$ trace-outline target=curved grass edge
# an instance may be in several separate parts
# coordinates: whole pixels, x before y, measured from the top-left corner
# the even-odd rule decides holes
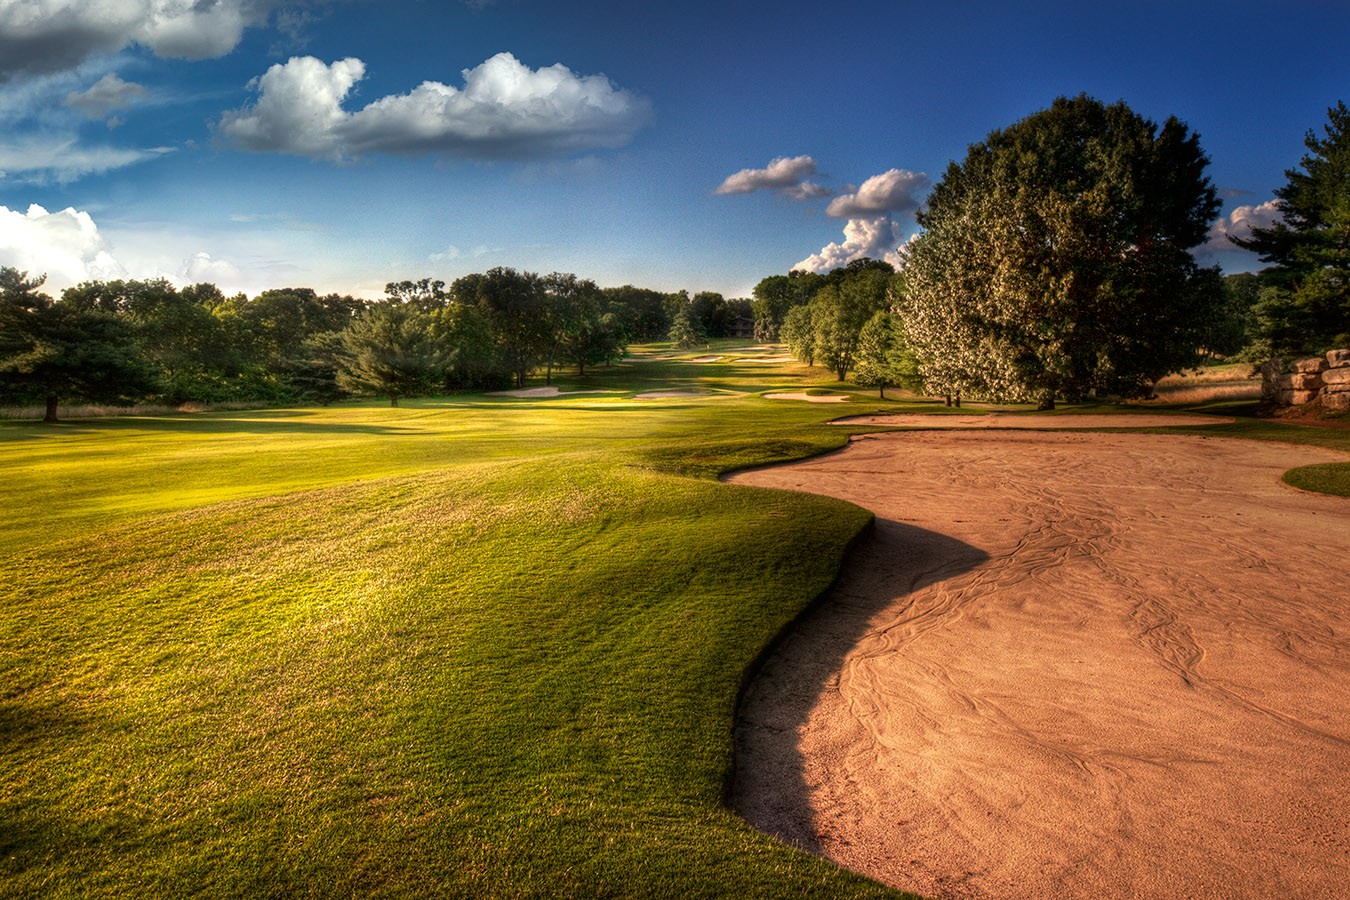
[[[839,583],[851,556],[874,534],[876,521],[875,515],[870,515],[843,548],[834,577],[829,584],[799,609],[796,615],[784,623],[743,670],[735,701],[732,732],[733,744],[733,761],[725,775],[722,794],[722,803],[725,809],[740,817],[731,802],[736,786],[736,770],[734,751],[734,734],[744,702],[745,694],[751,684],[759,675],[768,661],[796,629],[798,624],[825,604]]]
[[[1284,483],[1299,490],[1342,497],[1350,497],[1350,462],[1316,464],[1294,468],[1284,473],[1281,479]]]

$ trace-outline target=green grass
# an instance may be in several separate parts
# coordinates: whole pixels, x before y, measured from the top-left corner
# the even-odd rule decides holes
[[[7,897],[890,896],[892,892],[755,832],[723,807],[734,705],[747,666],[777,631],[829,584],[846,544],[868,521],[867,513],[837,501],[722,485],[708,476],[727,468],[822,451],[847,439],[820,408],[748,397],[763,377],[794,379],[790,372],[685,371],[681,379],[738,393],[632,405],[631,394],[681,373],[631,371],[585,379],[586,386],[621,385],[627,393],[542,401],[471,397],[419,401],[397,409],[357,404],[321,409],[0,425],[0,500],[11,513],[0,541],[0,893]]]
[[[1297,468],[1284,473],[1283,480],[1287,483],[1302,490],[1331,494],[1344,497],[1350,497],[1350,463],[1330,463]]]
[[[753,831],[724,808],[734,706],[746,669],[776,633],[826,588],[867,513],[835,500],[717,484],[718,472],[838,448],[851,430],[820,424],[835,415],[941,409],[941,404],[876,400],[874,391],[840,407],[758,398],[772,388],[850,390],[817,367],[687,362],[694,352],[555,378],[564,390],[603,389],[612,393],[542,400],[473,396],[409,402],[399,409],[356,403],[325,409],[169,415],[42,424],[0,422],[0,500],[8,514],[0,538],[0,895],[8,897],[863,897],[895,894]],[[1346,433],[1245,422],[1201,432],[1348,446]],[[635,402],[634,394],[664,388],[700,389],[699,397]]]

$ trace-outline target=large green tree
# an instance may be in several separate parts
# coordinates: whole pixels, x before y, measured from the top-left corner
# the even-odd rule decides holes
[[[398,406],[399,397],[427,393],[443,381],[448,356],[433,335],[432,317],[412,304],[391,300],[372,305],[350,328],[341,334],[341,351],[337,356],[337,385],[347,390],[389,396],[391,406]]]
[[[497,345],[500,359],[513,374],[516,387],[522,387],[534,366],[544,361],[553,344],[548,300],[544,283],[538,274],[498,266],[482,274],[474,274],[458,279],[451,288],[454,301],[476,306],[483,316]]]
[[[38,402],[45,407],[44,421],[56,422],[59,403],[72,401],[124,403],[143,399],[154,387],[152,372],[140,356],[133,327],[113,310],[55,300],[39,290],[46,277],[29,279],[26,273],[10,267],[0,267],[0,397],[13,402]]]
[[[915,391],[920,385],[917,359],[906,341],[903,327],[898,318],[888,311],[882,310],[877,312],[869,319],[860,332],[854,381],[861,386],[878,387],[880,398],[885,399],[885,388],[895,386]]]
[[[1308,152],[1300,159],[1298,167],[1286,171],[1287,185],[1275,191],[1283,220],[1267,228],[1253,228],[1251,238],[1232,238],[1235,244],[1259,253],[1264,261],[1274,265],[1263,273],[1263,286],[1254,310],[1256,338],[1275,354],[1319,353],[1334,346],[1350,346],[1350,110],[1343,101],[1329,109],[1322,136],[1309,129],[1304,142]]]
[[[1225,300],[1216,271],[1199,269],[1189,251],[1203,241],[1220,207],[1197,136],[1173,117],[1160,127],[1120,102],[1108,105],[1082,95],[1063,99],[972,146],[963,162],[951,164],[918,217],[922,233],[905,251],[907,288],[897,305],[930,391],[970,393],[1052,407],[1056,397],[1075,398],[1096,394],[1146,395],[1159,377],[1198,362],[1213,319],[1220,314]]]
[[[887,264],[885,268],[861,267],[846,271],[843,277],[833,279],[816,293],[810,304],[814,354],[835,373],[839,381],[844,381],[856,364],[862,330],[868,321],[887,304],[888,286],[893,270]]]

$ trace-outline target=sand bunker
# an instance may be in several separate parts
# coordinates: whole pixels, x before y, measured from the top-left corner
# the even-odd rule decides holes
[[[541,386],[541,387],[517,389],[504,391],[488,392],[487,396],[506,396],[528,398],[542,398],[591,394],[615,393],[613,391],[599,390],[562,392],[555,386]]]
[[[794,400],[825,403],[846,402],[850,399],[843,395],[815,395],[802,392],[775,392],[762,395],[765,399],[782,400]]]
[[[705,356],[691,359],[687,362],[696,363],[713,363],[724,358],[721,356]]]
[[[986,415],[933,414],[908,414],[855,416],[835,420],[829,424],[842,425],[873,425],[899,427],[957,428],[992,428],[1053,429],[1058,430],[1082,428],[1193,426],[1232,423],[1233,418],[1199,415],[1128,414],[1008,415],[994,413]]]
[[[832,598],[796,628],[747,691],[737,732],[736,808],[761,829],[900,888],[942,898],[1315,898],[1344,896],[1350,864],[1350,601],[1344,585],[1350,550],[1350,499],[1297,492],[1278,481],[1290,466],[1347,459],[1331,451],[1252,441],[1171,435],[972,431],[887,433],[859,438],[838,453],[790,466],[742,473],[731,480],[838,495],[877,512],[877,532],[852,558]]]
[[[795,359],[791,356],[764,356],[762,357],[744,357],[735,359],[734,362],[739,363],[774,363],[791,362]]]

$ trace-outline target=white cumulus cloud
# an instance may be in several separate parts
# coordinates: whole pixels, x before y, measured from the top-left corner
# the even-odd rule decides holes
[[[851,219],[867,219],[898,212],[911,212],[917,209],[923,201],[921,194],[930,184],[926,174],[894,169],[868,178],[856,192],[843,194],[833,199],[826,209],[826,214],[833,217]]]
[[[901,264],[898,248],[900,244],[900,229],[888,214],[868,219],[859,218],[849,220],[844,227],[844,242],[832,243],[798,263],[791,268],[813,272],[826,272],[860,258],[881,259],[897,267]]]
[[[133,44],[144,46],[161,56],[198,60],[222,56],[235,48],[246,28],[264,22],[275,3],[271,0],[0,0],[0,82],[18,76],[68,70],[94,55],[115,52]]]
[[[1205,242],[1198,251],[1211,253],[1241,250],[1229,240],[1230,236],[1242,239],[1249,238],[1253,227],[1268,228],[1282,219],[1279,200],[1273,200],[1257,205],[1248,205],[1236,207],[1229,215],[1222,217],[1212,225]]]
[[[65,105],[77,110],[90,119],[101,119],[114,110],[123,109],[150,96],[148,90],[142,85],[125,81],[114,73],[108,73],[84,92],[71,92],[66,96]]]
[[[817,163],[812,157],[805,155],[794,157],[780,157],[773,159],[766,168],[757,169],[747,168],[727,177],[713,192],[719,195],[751,193],[758,190],[774,190],[799,200],[828,196],[833,192],[828,189],[807,179],[817,172]]]
[[[126,277],[126,270],[111,254],[97,226],[88,213],[69,208],[53,213],[33,203],[24,214],[0,205],[0,263],[27,272],[32,276],[47,274],[47,282],[43,289],[56,296],[65,288],[89,279],[109,279]]]
[[[233,285],[241,280],[243,274],[236,265],[226,260],[213,258],[209,252],[198,251],[185,261],[178,278],[170,279],[185,284],[195,284],[208,282],[219,285],[224,284]]]
[[[287,63],[274,65],[254,82],[261,94],[254,104],[223,113],[217,127],[220,134],[241,148],[257,152],[276,152],[340,161],[375,152],[408,155],[436,155],[481,159],[524,159],[564,155],[598,147],[616,147],[628,142],[651,116],[648,102],[614,85],[603,75],[579,76],[561,64],[532,70],[509,53],[499,53],[476,67],[462,71],[462,88],[428,80],[407,94],[385,96],[352,113],[341,106],[350,91],[365,75],[365,64],[356,57],[327,64],[313,57],[292,57]]]

